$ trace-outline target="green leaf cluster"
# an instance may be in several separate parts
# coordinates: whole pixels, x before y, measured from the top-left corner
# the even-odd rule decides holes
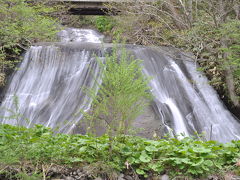
[[[107,33],[111,31],[115,25],[115,20],[114,22],[113,18],[106,16],[99,16],[95,18],[95,25],[97,29],[101,32],[103,32]]]
[[[112,144],[109,136],[105,135],[98,137],[77,134],[73,135],[59,134],[55,134],[48,128],[41,125],[37,125],[33,128],[27,128],[18,126],[0,125],[0,167],[23,167],[25,163],[37,166],[43,164],[55,164],[68,167],[80,167],[97,163],[121,173],[132,171],[136,172],[139,176],[158,175],[165,172],[173,177],[179,176],[183,176],[195,179],[198,177],[204,177],[210,174],[223,171],[227,167],[231,167],[239,170],[235,164],[239,161],[240,153],[240,141],[233,141],[227,144],[223,144],[213,141],[209,141],[205,142],[198,139],[187,137],[181,140],[171,138],[156,140],[151,140],[133,136],[115,136]],[[109,152],[109,147],[111,143],[112,149],[111,155]]]

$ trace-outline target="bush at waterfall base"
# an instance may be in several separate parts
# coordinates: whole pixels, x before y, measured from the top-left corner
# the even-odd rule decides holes
[[[79,135],[53,134],[53,131],[40,125],[28,129],[24,127],[5,125],[0,125],[0,173],[7,175],[11,168],[17,170],[16,176],[20,173],[25,173],[29,175],[35,173],[47,176],[47,171],[42,167],[48,167],[54,165],[58,165],[64,167],[79,168],[98,164],[98,167],[106,167],[96,174],[92,174],[92,178],[107,173],[110,168],[111,172],[137,174],[142,180],[148,176],[155,176],[166,173],[173,177],[179,176],[183,176],[195,179],[201,177],[222,172],[225,170],[239,171],[240,141],[232,141],[231,143],[223,144],[212,141],[205,142],[197,139],[187,137],[181,140],[170,138],[155,140],[151,140],[133,136],[118,136],[114,137],[111,155],[109,152],[109,137],[106,135],[99,137],[95,137],[88,135]]]

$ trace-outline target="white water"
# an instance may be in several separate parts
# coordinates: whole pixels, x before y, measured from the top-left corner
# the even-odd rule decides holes
[[[11,116],[20,113],[22,117],[20,117],[20,124],[30,127],[36,124],[44,124],[45,126],[58,129],[58,131],[68,133],[73,131],[76,125],[82,117],[82,114],[78,111],[89,111],[91,104],[91,100],[85,92],[88,86],[91,90],[95,85],[95,81],[101,81],[99,78],[99,67],[93,55],[94,51],[90,50],[69,48],[66,46],[59,47],[55,46],[32,46],[27,52],[21,65],[19,70],[14,75],[1,106],[2,107],[1,111],[2,123],[17,124],[15,117],[11,118]],[[79,30],[80,36],[74,39],[79,42],[86,40],[100,42],[99,36],[95,35],[92,30],[83,30],[84,34]],[[18,97],[18,108],[13,102],[14,96]],[[68,37],[62,39],[64,42],[68,41]],[[73,30],[74,33],[78,33],[78,31]]]
[[[176,134],[182,136],[181,134],[183,134],[183,136],[189,136],[189,134],[184,121],[184,118],[181,113],[179,109],[176,105],[176,104],[173,99],[170,98],[168,99],[164,102],[162,103],[165,103],[170,109],[173,116],[174,122],[175,122],[174,126],[174,130]]]
[[[207,78],[197,71],[197,68],[194,62],[183,56],[183,61],[179,60],[175,60],[167,55],[168,53],[163,50],[148,48],[135,48],[134,52],[137,58],[144,60],[144,73],[152,78],[150,85],[152,92],[155,97],[155,103],[157,107],[157,111],[168,131],[170,126],[174,133],[182,138],[181,134],[188,136],[195,133],[203,133],[207,140],[217,140],[223,142],[227,142],[235,139],[240,139],[240,125],[236,118],[224,107],[217,94],[208,83]]]
[[[58,34],[59,37],[61,42],[84,42],[97,43],[101,43],[103,40],[104,36],[93,30],[89,29],[80,29],[68,28],[62,31]]]

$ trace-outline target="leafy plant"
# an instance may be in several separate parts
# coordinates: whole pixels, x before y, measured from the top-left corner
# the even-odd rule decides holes
[[[106,33],[111,31],[115,24],[114,20],[110,17],[106,16],[98,16],[95,20],[95,25],[100,32],[106,32]]]
[[[150,140],[133,136],[124,136],[120,135],[113,137],[114,139],[112,146],[112,156],[109,156],[109,141],[111,141],[111,137],[104,135],[100,137],[96,137],[76,134],[75,135],[57,134],[53,135],[53,131],[38,124],[34,128],[16,127],[8,125],[0,125],[0,168],[9,167],[18,168],[22,170],[19,175],[25,176],[30,168],[32,172],[36,172],[34,176],[40,175],[42,171],[41,165],[48,165],[53,164],[60,165],[64,167],[79,167],[95,165],[104,167],[113,171],[124,173],[134,171],[140,176],[156,176],[164,172],[168,174],[172,177],[183,176],[195,179],[199,177],[205,177],[211,174],[222,171],[226,168],[231,167],[231,170],[239,171],[239,166],[234,165],[239,161],[240,153],[240,141],[235,141],[225,144],[218,143],[214,141],[209,141],[205,142],[200,140],[189,137],[180,140],[171,138],[156,140]]]

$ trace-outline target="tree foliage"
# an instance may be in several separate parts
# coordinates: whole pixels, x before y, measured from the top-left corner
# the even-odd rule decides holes
[[[56,20],[48,16],[54,9],[50,7],[45,6],[44,3],[46,1],[41,1],[40,3],[28,2],[25,0],[0,0],[0,72],[2,77],[4,77],[6,72],[13,68],[20,59],[19,57],[23,50],[24,50],[30,45],[36,42],[41,41],[48,41],[54,39],[57,31],[59,29]],[[2,79],[1,84],[5,81]]]
[[[98,60],[100,67],[101,71],[102,83],[97,85],[99,89],[97,94],[93,93],[89,93],[93,100],[92,107],[92,113],[90,116],[86,116],[88,122],[99,125],[99,124],[103,123],[105,128],[111,137],[112,136],[118,134],[127,134],[133,120],[135,120],[142,112],[143,114],[144,109],[148,104],[151,97],[148,85],[149,80],[142,74],[141,61],[136,59],[128,53],[126,49],[116,44],[111,53],[106,55],[105,61]]]

